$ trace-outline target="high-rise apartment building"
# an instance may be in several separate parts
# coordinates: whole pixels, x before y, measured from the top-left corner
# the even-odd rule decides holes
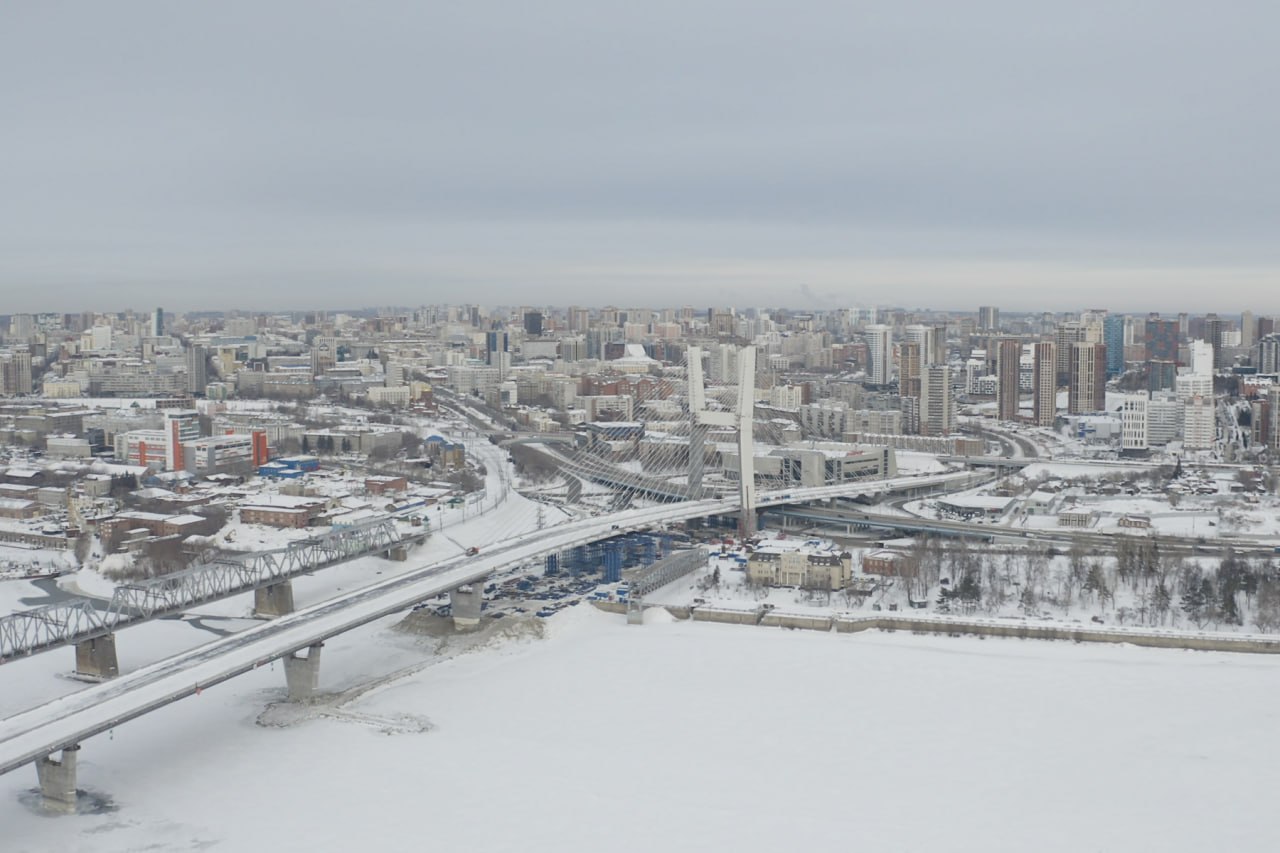
[[[485,356],[487,365],[498,369],[499,380],[505,380],[510,369],[511,359],[508,332],[494,330],[486,332],[486,345]]]
[[[200,345],[192,345],[187,352],[187,390],[194,394],[203,394],[208,383],[207,367],[208,351],[207,347]]]
[[[933,327],[931,338],[931,345],[932,351],[928,353],[922,353],[922,364],[948,364],[948,351],[947,328],[946,324],[938,324]]]
[[[543,313],[536,311],[529,311],[524,313],[523,318],[523,323],[526,334],[531,337],[540,337],[543,332]]]
[[[865,334],[868,350],[867,382],[872,385],[881,386],[888,385],[892,378],[892,330],[888,325],[875,324],[865,327]]]
[[[1200,376],[1213,376],[1216,358],[1216,351],[1211,342],[1203,340],[1193,340],[1189,347],[1191,373]]]
[[[1125,317],[1118,315],[1107,315],[1103,321],[1103,335],[1104,343],[1107,349],[1106,364],[1106,374],[1108,378],[1119,376],[1124,372],[1125,362],[1124,354],[1125,334]]]
[[[1034,345],[1033,380],[1033,419],[1036,425],[1050,427],[1054,424],[1056,415],[1057,381],[1055,343],[1047,341],[1042,341]]]
[[[1274,453],[1280,446],[1280,387],[1274,386],[1268,388],[1265,400],[1267,412],[1266,417],[1262,418],[1264,433],[1263,441]]]
[[[1105,344],[1079,342],[1072,344],[1070,356],[1070,374],[1068,411],[1073,414],[1082,414],[1105,410],[1105,369],[1106,349]]]
[[[1055,340],[1057,357],[1056,376],[1057,385],[1065,385],[1069,383],[1072,370],[1071,362],[1073,345],[1078,342],[1085,342],[1087,330],[1084,324],[1074,321],[1068,321],[1060,324],[1055,331]]]
[[[1212,449],[1216,436],[1215,409],[1212,397],[1197,396],[1186,399],[1183,420],[1184,424],[1183,445],[1185,450],[1205,450]]]
[[[1216,370],[1226,366],[1227,355],[1224,348],[1224,333],[1226,329],[1226,321],[1211,312],[1204,319],[1203,333],[1204,339],[1213,349],[1213,366]]]
[[[955,416],[950,367],[944,365],[930,365],[922,370],[920,405],[920,434],[931,436],[945,436],[953,432],[955,427]]]
[[[1020,341],[1013,339],[1001,339],[997,345],[997,416],[1000,421],[1015,421],[1018,417],[1020,395],[1019,391],[1022,345]]]
[[[1257,330],[1257,323],[1252,312],[1246,310],[1241,313],[1240,324],[1240,331],[1241,335],[1240,346],[1243,348],[1248,348],[1253,346]]]
[[[999,308],[995,306],[981,306],[978,311],[978,331],[983,332],[994,332],[999,330]]]
[[[920,389],[922,364],[920,344],[913,341],[904,341],[898,345],[899,355],[898,361],[899,377],[899,393],[901,397],[920,397]]]
[[[33,390],[32,356],[29,348],[22,347],[0,352],[0,396],[11,396],[21,394],[31,394]]]
[[[584,332],[588,330],[590,323],[589,309],[584,308],[577,306],[570,306],[567,310],[567,318],[568,330],[572,332]]]
[[[1175,362],[1170,360],[1154,360],[1147,362],[1148,372],[1148,390],[1153,393],[1163,391],[1173,390],[1175,386],[1177,371]]]
[[[165,335],[164,312],[163,308],[158,307],[152,312],[150,327],[150,333],[152,337],[161,337]]]
[[[12,314],[9,319],[9,337],[18,341],[23,341],[27,340],[34,334],[35,328],[35,318],[30,314]]]
[[[1259,373],[1266,374],[1275,374],[1280,373],[1280,335],[1269,334],[1257,340],[1255,362]]]
[[[906,325],[903,331],[903,340],[917,344],[921,364],[938,363],[931,359],[933,352],[933,341],[934,327],[918,324]]]
[[[1144,327],[1143,342],[1145,350],[1145,361],[1158,360],[1176,362],[1179,342],[1181,338],[1179,322],[1176,320],[1153,317],[1147,319]]]
[[[1144,394],[1127,394],[1123,396],[1120,409],[1121,425],[1121,451],[1140,452],[1148,450],[1150,446],[1148,424],[1148,395]]]

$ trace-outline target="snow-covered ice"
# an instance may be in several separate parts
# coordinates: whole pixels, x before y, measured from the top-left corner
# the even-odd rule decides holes
[[[345,718],[312,717],[285,727],[260,727],[253,721],[284,693],[280,666],[255,671],[83,744],[80,785],[111,797],[118,811],[52,819],[34,814],[20,801],[34,785],[34,771],[0,776],[0,823],[5,851],[215,849],[245,851],[462,849],[488,851],[783,849],[952,850],[1270,850],[1271,799],[1280,749],[1274,737],[1276,659],[1023,641],[932,638],[873,633],[851,636],[658,620],[628,627],[621,617],[578,606],[549,621],[549,640],[513,640],[415,669],[430,653],[429,642],[390,632],[388,620],[327,642],[321,686],[330,691],[380,682],[345,708]],[[411,733],[389,734],[372,720],[430,721]],[[382,683],[378,679],[408,667],[409,675]]]

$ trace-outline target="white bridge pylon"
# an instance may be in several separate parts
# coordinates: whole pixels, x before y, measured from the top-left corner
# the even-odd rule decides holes
[[[734,412],[708,411],[706,406],[701,348],[691,346],[688,350],[688,402],[691,421],[689,485],[697,489],[701,484],[706,428],[711,426],[735,428],[737,433],[741,506],[740,532],[744,537],[754,534],[757,503],[754,470],[754,446],[753,435],[755,391],[755,346],[740,348],[737,359],[738,387],[737,405]]]

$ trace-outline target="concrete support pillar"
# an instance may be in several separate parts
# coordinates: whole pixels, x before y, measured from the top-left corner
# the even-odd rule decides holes
[[[740,492],[741,503],[740,534],[743,538],[751,537],[759,527],[756,512],[756,495],[753,430],[754,426],[754,395],[756,352],[752,345],[739,350],[738,358],[739,380],[737,413]]]
[[[471,630],[478,626],[481,618],[483,598],[483,582],[477,582],[476,584],[460,587],[450,592],[451,611],[455,630]]]
[[[63,749],[60,760],[55,760],[52,755],[36,760],[36,766],[40,789],[46,805],[61,810],[74,810],[77,802],[77,756],[80,746],[74,745]]]
[[[289,700],[297,702],[310,700],[318,688],[319,680],[320,654],[323,644],[318,643],[308,647],[307,657],[301,657],[295,652],[283,657]]]
[[[406,561],[408,556],[408,550],[406,546],[400,545],[388,550],[385,554],[386,558],[393,561]]]
[[[254,615],[267,618],[273,618],[289,614],[294,612],[294,604],[291,583],[287,579],[274,584],[256,589],[254,595]]]
[[[629,599],[628,603],[628,607],[626,615],[628,625],[643,625],[643,620],[644,608],[642,599]]]
[[[85,640],[76,644],[75,649],[76,660],[75,675],[98,679],[108,679],[118,676],[119,670],[114,633]]]

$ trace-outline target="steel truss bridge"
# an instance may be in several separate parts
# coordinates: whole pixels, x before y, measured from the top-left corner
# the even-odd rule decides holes
[[[293,577],[352,559],[407,547],[425,540],[427,533],[403,537],[389,516],[337,528],[325,534],[295,541],[282,549],[258,552],[211,554],[185,570],[147,580],[118,586],[107,604],[83,597],[0,617],[0,663],[45,650],[104,636],[130,625],[183,612],[191,607],[287,581]]]

